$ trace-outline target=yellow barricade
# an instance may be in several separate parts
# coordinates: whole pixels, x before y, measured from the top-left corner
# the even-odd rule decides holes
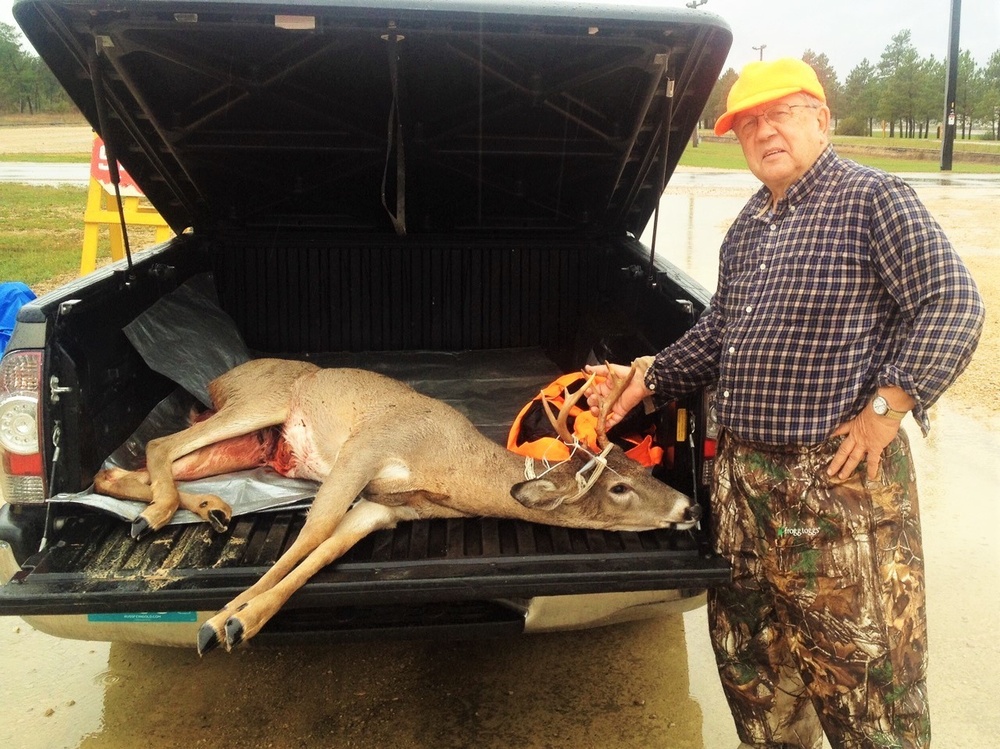
[[[110,255],[113,261],[125,258],[124,240],[119,213],[109,175],[104,145],[100,138],[95,134],[91,165],[91,174],[84,220],[84,232],[80,271],[81,276],[91,272],[96,268],[99,234],[102,226],[107,226],[110,240]],[[121,190],[125,222],[128,227],[146,227],[155,228],[155,243],[164,242],[172,236],[173,232],[160,215],[148,202],[123,168],[119,165]]]

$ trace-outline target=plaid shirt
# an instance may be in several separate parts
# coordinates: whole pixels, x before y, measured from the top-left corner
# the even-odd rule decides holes
[[[721,249],[719,285],[708,310],[686,335],[657,355],[644,380],[658,402],[715,383],[718,421],[737,437],[774,445],[811,445],[823,441],[840,424],[856,416],[882,386],[898,385],[918,401],[912,413],[926,434],[930,426],[926,411],[967,365],[978,342],[986,313],[973,279],[936,222],[902,179],[840,159],[830,146],[772,211],[770,192],[765,186],[748,202],[728,232]]]

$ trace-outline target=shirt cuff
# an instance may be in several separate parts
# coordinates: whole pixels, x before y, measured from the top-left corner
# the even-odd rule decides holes
[[[645,387],[651,394],[644,398],[642,402],[645,414],[651,414],[656,408],[654,401],[654,397],[656,390],[656,382],[652,367],[656,357],[650,356],[639,357],[633,360],[632,365],[636,368],[636,372],[639,376]]]
[[[921,429],[922,434],[926,437],[930,430],[930,419],[916,383],[912,376],[897,367],[890,365],[881,371],[877,379],[877,386],[882,387],[888,387],[895,386],[900,388],[915,399],[915,404],[911,412],[914,418]]]
[[[646,412],[657,409],[670,402],[673,396],[671,382],[663,374],[669,370],[665,366],[665,358],[662,353],[655,356],[646,356],[635,360],[639,365],[639,371],[643,373],[643,382],[646,388],[651,394],[645,400]],[[641,369],[645,365],[645,370]]]

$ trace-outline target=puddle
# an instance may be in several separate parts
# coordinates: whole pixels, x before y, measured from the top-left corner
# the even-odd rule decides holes
[[[33,684],[18,679],[3,701],[2,745],[27,749],[64,746],[91,749],[134,747],[139,733],[146,747],[236,746],[241,747],[311,747],[505,749],[510,746],[603,749],[612,746],[649,747],[702,747],[702,711],[688,689],[688,666],[683,619],[677,616],[602,630],[542,635],[509,641],[368,643],[290,648],[256,647],[231,654],[215,653],[201,660],[191,651],[117,644],[94,653],[91,663],[49,657],[52,638],[17,645],[19,660],[31,659],[43,664],[37,682],[51,685],[38,709],[26,708]],[[78,643],[68,646],[89,651],[91,647]],[[5,646],[4,659],[14,654]]]
[[[721,191],[717,194],[706,197],[670,190],[661,198],[655,250],[658,257],[664,258],[685,271],[709,290],[714,290],[717,284],[718,266],[718,251],[726,232],[737,214],[753,191]],[[653,238],[652,220],[641,237],[641,241],[648,246]]]

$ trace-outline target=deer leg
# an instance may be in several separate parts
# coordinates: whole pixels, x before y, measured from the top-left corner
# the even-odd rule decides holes
[[[256,583],[236,597],[200,627],[198,635],[198,651],[202,655],[226,640],[225,628],[228,618],[256,597],[273,588],[295,569],[297,565],[325,541],[334,535],[353,501],[362,491],[375,471],[372,467],[358,463],[345,456],[346,450],[342,450],[334,472],[336,476],[327,479],[320,487],[307,516],[305,524],[294,542]],[[337,472],[342,460],[354,469],[353,477]]]
[[[206,446],[181,457],[172,464],[172,478],[176,481],[186,481],[265,465],[271,443],[268,439],[263,439],[256,432]],[[151,503],[154,499],[149,472],[144,469],[130,471],[113,467],[99,471],[94,480],[96,492],[121,499]],[[193,512],[219,532],[224,531],[231,517],[231,507],[220,498],[211,494],[196,494],[178,491],[180,507]]]
[[[390,507],[361,500],[348,511],[332,535],[321,543],[290,572],[271,588],[255,596],[241,606],[225,620],[225,643],[228,650],[253,637],[274,616],[293,594],[298,590],[316,573],[340,557],[360,540],[374,531],[394,527],[399,520],[417,518],[416,514],[406,506]]]
[[[121,499],[147,502],[151,501],[152,497],[148,473],[143,469],[131,471],[115,467],[111,467],[98,472],[94,479],[95,491],[100,494]]]
[[[121,499],[149,503],[154,501],[148,473],[144,470],[128,471],[117,468],[103,469],[94,477],[95,491],[100,494]],[[195,494],[178,490],[179,506],[196,514],[204,521],[209,523],[216,531],[224,531],[231,515],[231,509],[228,504],[215,495],[207,494]]]
[[[252,406],[240,409],[224,409],[180,432],[149,441],[146,452],[150,491],[149,505],[132,524],[131,535],[137,540],[151,532],[160,529],[171,519],[178,508],[184,504],[174,481],[174,464],[190,454],[190,464],[202,462],[207,470],[202,475],[215,475],[236,466],[245,467],[256,464],[246,455],[234,450],[230,460],[201,460],[207,455],[218,455],[225,452],[228,440],[235,440],[234,444],[250,444],[234,438],[243,438],[267,427],[283,423],[287,415],[287,400],[283,398],[278,405],[268,410],[263,405],[258,410]],[[231,507],[215,495],[195,495],[191,509],[210,523],[215,530],[224,532],[231,517]],[[210,446],[211,450],[198,456],[196,452]]]

